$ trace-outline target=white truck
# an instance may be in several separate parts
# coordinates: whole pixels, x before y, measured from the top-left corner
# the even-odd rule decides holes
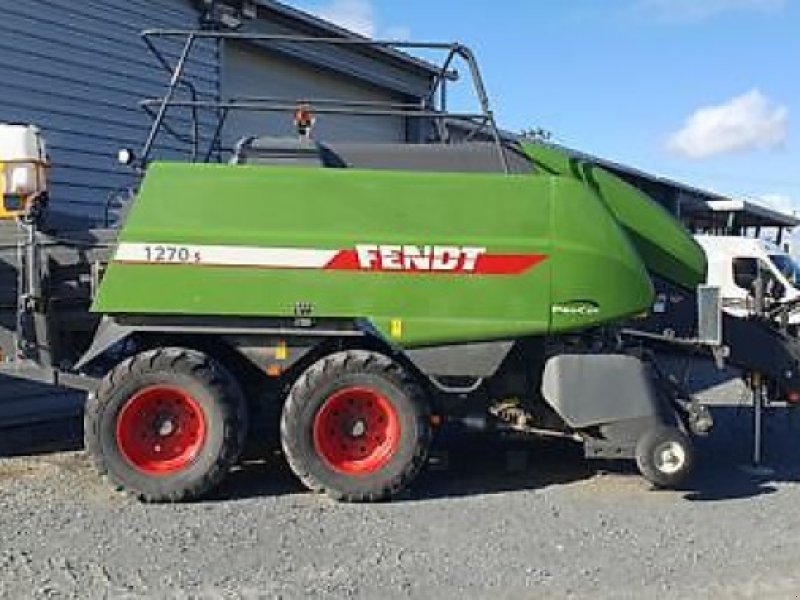
[[[788,227],[787,223],[796,220],[787,215],[781,215],[743,201],[714,201],[707,203],[713,221],[727,225],[707,229],[702,233],[695,232],[695,239],[703,247],[708,259],[708,284],[720,288],[723,309],[733,317],[746,317],[757,312],[755,285],[760,279],[766,308],[772,309],[789,304],[795,307],[788,312],[788,325],[796,331],[800,324],[800,267],[781,242]],[[745,215],[758,212],[759,226],[745,225]],[[770,229],[775,229],[774,241],[763,239]],[[776,217],[785,218],[785,223]]]
[[[708,258],[708,284],[719,287],[721,291],[723,309],[733,316],[743,317],[752,314],[755,309],[753,287],[758,278],[762,278],[766,299],[771,303],[783,303],[800,298],[800,267],[788,253],[770,241],[745,237],[706,235],[698,235],[694,237],[703,248]],[[800,324],[800,307],[790,314],[789,324],[796,326]]]

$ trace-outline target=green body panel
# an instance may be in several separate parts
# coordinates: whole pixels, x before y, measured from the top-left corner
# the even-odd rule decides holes
[[[702,249],[680,224],[665,209],[634,187],[592,162],[577,158],[558,148],[541,144],[525,143],[523,148],[541,170],[547,173],[568,176],[584,182],[602,198],[626,231],[648,269],[655,274],[689,290],[706,281],[706,257]]]
[[[191,264],[133,264],[111,261],[92,310],[107,314],[238,316],[294,316],[296,303],[310,303],[316,318],[367,318],[384,336],[405,347],[557,333],[615,321],[647,309],[652,301],[652,288],[645,267],[608,207],[585,184],[572,178],[544,175],[450,174],[285,167],[158,163],[151,165],[119,238],[121,243],[136,243],[348,250],[359,244],[440,245],[483,247],[491,254],[544,254],[548,258],[523,273],[499,275],[336,271],[318,269],[213,267]]]

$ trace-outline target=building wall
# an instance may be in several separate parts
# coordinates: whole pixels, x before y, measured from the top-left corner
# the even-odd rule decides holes
[[[164,95],[168,75],[147,50],[139,34],[146,28],[192,29],[198,25],[198,13],[190,0],[0,0],[0,82],[0,121],[36,123],[44,130],[54,167],[51,174],[53,206],[59,213],[102,224],[110,196],[134,182],[130,169],[116,165],[116,153],[121,147],[141,148],[151,121],[138,105],[140,99]],[[278,53],[240,43],[229,43],[227,48],[210,40],[197,45],[186,73],[204,99],[218,99],[223,85],[228,96],[267,95],[294,99],[304,96],[403,102],[425,93],[431,75],[390,57],[380,57],[339,47],[285,46]],[[318,134],[330,140],[395,141],[408,139],[409,123],[398,117],[368,118],[327,116],[319,122]],[[231,118],[226,134],[227,141],[246,135],[290,133],[291,115],[237,114]],[[247,32],[317,35],[308,24],[262,7],[259,19],[246,24]],[[159,157],[185,156],[189,146],[166,135],[159,136]],[[172,108],[169,121],[181,134],[190,132],[189,110]],[[211,111],[200,111],[200,137],[207,141],[217,121]],[[178,40],[159,44],[173,60],[181,52]]]
[[[318,69],[279,54],[266,52],[252,45],[240,42],[226,44],[224,51],[222,93],[225,98],[260,97],[284,97],[291,106],[304,99],[322,98],[340,100],[364,100],[384,103],[404,101],[402,96],[357,80]],[[366,116],[318,115],[314,133],[319,140],[338,141],[405,141],[407,137],[407,119],[398,116],[364,117]],[[292,113],[239,112],[230,115],[226,128],[226,140],[230,143],[245,136],[260,135],[286,136],[293,135]]]
[[[96,220],[102,216],[107,198],[117,189],[131,184],[130,170],[117,165],[115,157],[119,147],[141,147],[150,120],[137,105],[140,98],[163,94],[166,81],[165,73],[149,54],[139,36],[140,31],[149,27],[188,28],[197,24],[197,12],[187,0],[28,0],[0,0],[0,79],[3,83],[0,98],[0,120],[11,122],[34,122],[44,129],[54,167],[51,175],[53,200],[58,210]],[[206,94],[216,97],[219,89],[219,68],[216,45],[207,45],[199,50],[191,67],[191,73]]]

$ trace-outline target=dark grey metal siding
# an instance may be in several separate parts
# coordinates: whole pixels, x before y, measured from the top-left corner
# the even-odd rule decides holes
[[[387,102],[411,102],[425,96],[431,83],[432,72],[394,56],[361,48],[315,44],[268,43],[258,44],[232,43],[226,45],[223,52],[222,93],[223,97],[260,96],[279,97],[292,101],[317,98]],[[322,140],[341,141],[413,141],[419,126],[405,118],[392,116],[366,117],[319,115],[314,135]],[[291,115],[270,113],[239,113],[233,115],[226,129],[226,141],[248,135],[287,135],[292,133]],[[246,23],[243,31],[251,33],[318,37],[337,33],[322,34],[300,19],[288,18],[279,11],[269,9],[269,1],[259,11],[260,19]]]
[[[248,44],[227,43],[224,50],[222,93],[225,98],[267,96],[284,98],[293,103],[302,99],[324,98],[340,100],[366,100],[382,102],[402,102],[403,98],[377,87],[276,54],[266,52]],[[389,142],[406,141],[407,119],[394,116],[373,117],[333,115],[318,115],[315,134],[318,139],[330,141],[378,141]],[[262,135],[283,136],[294,135],[291,113],[240,112],[231,115],[226,127],[226,138],[229,143],[244,136]]]
[[[116,152],[122,146],[141,147],[150,120],[136,104],[142,97],[162,95],[167,81],[165,73],[147,52],[139,36],[141,30],[152,27],[193,28],[197,22],[197,12],[187,0],[28,0],[0,0],[0,82],[0,121],[37,123],[45,133],[54,167],[52,173],[52,197],[59,210],[95,219],[101,218],[107,197],[116,189],[131,184],[130,170],[115,165]],[[190,72],[203,91],[216,95],[219,88],[219,62],[215,45],[207,45],[196,54]]]

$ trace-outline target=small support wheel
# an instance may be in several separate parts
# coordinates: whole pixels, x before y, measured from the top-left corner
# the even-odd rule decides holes
[[[219,484],[238,459],[244,444],[247,425],[246,405],[240,388],[229,372],[212,358],[200,352],[179,348],[159,348],[133,356],[114,368],[103,381],[97,394],[88,400],[85,411],[85,445],[97,469],[117,487],[147,502],[174,502],[198,498]]]
[[[646,479],[658,487],[665,488],[674,488],[681,484],[691,472],[694,462],[694,452],[692,443],[688,436],[677,428],[663,426],[652,429],[643,435],[637,443],[635,452],[636,462],[640,472]]]
[[[342,501],[364,502],[388,499],[402,490],[418,473],[426,458],[431,437],[429,411],[420,389],[397,363],[378,353],[355,350],[332,354],[312,365],[295,383],[285,403],[281,423],[282,445],[290,467],[307,487]]]

